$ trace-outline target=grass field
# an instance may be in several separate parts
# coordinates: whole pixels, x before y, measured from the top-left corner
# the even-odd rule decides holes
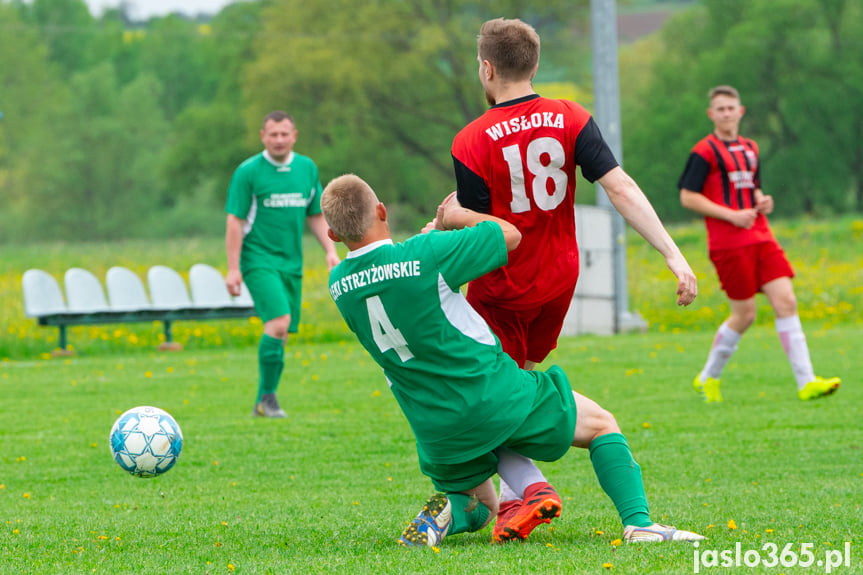
[[[378,369],[341,326],[325,291],[320,248],[310,247],[303,329],[289,344],[280,396],[291,417],[284,422],[250,418],[259,323],[243,321],[177,325],[175,335],[187,345],[183,353],[155,353],[158,325],[102,326],[71,331],[77,357],[49,360],[53,330],[38,327],[20,311],[20,274],[28,267],[42,267],[59,277],[66,268],[79,264],[101,275],[112,265],[125,265],[141,273],[156,262],[184,270],[197,261],[220,265],[222,245],[213,240],[160,245],[128,243],[107,247],[61,245],[9,248],[0,262],[0,399],[0,574],[155,573],[692,573],[695,549],[690,545],[617,545],[622,530],[611,503],[598,486],[586,452],[573,450],[561,461],[541,466],[564,499],[563,515],[549,527],[540,527],[524,545],[489,546],[490,530],[448,538],[438,550],[404,550],[394,544],[400,532],[431,492],[431,484],[419,473],[412,434]],[[859,241],[863,227],[848,218],[832,225],[801,221],[775,227],[795,263],[801,312],[817,372],[844,378],[837,396],[809,404],[797,401],[789,368],[767,313],[745,338],[723,377],[725,404],[703,405],[690,388],[723,313],[722,300],[705,264],[702,229],[690,225],[674,231],[702,281],[698,304],[684,311],[673,306],[673,283],[637,241],[629,243],[633,306],[652,322],[649,333],[604,337],[565,338],[549,360],[565,368],[575,388],[614,412],[642,468],[654,519],[704,533],[709,538],[698,550],[760,550],[768,541],[797,552],[810,542],[817,561],[850,543],[852,565],[833,568],[834,573],[863,573],[861,493],[863,489],[863,391],[858,383],[863,333]],[[186,444],[178,465],[163,477],[139,480],[123,472],[110,458],[106,436],[115,418],[128,407],[154,404],[172,413],[183,428]],[[821,573],[825,567],[737,568],[746,573]]]

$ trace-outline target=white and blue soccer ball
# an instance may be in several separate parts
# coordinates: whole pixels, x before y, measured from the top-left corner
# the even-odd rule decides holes
[[[123,469],[138,477],[152,477],[165,473],[175,465],[183,447],[183,438],[181,430],[174,418],[164,410],[149,406],[139,406],[126,411],[114,423],[110,433],[109,442],[113,458]]]

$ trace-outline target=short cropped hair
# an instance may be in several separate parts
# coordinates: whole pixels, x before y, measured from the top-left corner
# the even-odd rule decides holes
[[[327,223],[332,230],[340,239],[353,242],[359,242],[372,226],[378,201],[377,197],[371,187],[359,177],[353,174],[345,174],[330,181],[323,191],[321,198],[321,209]]]
[[[720,85],[713,88],[709,91],[709,101],[712,101],[716,96],[723,95],[732,97],[740,100],[739,92],[733,87],[729,85]]]
[[[498,18],[486,21],[482,26],[478,38],[478,52],[480,59],[490,61],[503,79],[516,81],[528,79],[538,65],[540,54],[540,40],[539,36],[533,27],[518,19]]]
[[[295,123],[292,116],[283,111],[276,110],[271,112],[265,116],[262,126],[266,126],[268,121],[272,121],[276,123],[279,123],[285,120],[289,120],[293,126]]]

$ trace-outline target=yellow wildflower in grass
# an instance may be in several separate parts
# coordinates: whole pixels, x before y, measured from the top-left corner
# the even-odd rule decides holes
[[[24,492],[26,493],[23,493],[22,497],[29,500],[30,498],[31,500],[31,494],[28,492]]]
[[[737,527],[735,520],[734,522],[734,519],[730,519],[732,520],[729,520],[727,525],[730,530],[734,530],[738,528]]]
[[[617,547],[621,545],[622,543],[622,539],[618,538],[616,539],[614,539],[611,543],[612,546]]]
[[[642,427],[646,429],[650,429],[651,428],[651,424],[648,422],[644,422],[642,425]]]
[[[603,562],[602,567],[606,569],[611,569],[613,568],[613,564],[611,563],[604,563]]]

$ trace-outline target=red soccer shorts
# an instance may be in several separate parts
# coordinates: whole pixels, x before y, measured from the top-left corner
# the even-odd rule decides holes
[[[513,310],[485,304],[472,298],[468,288],[467,299],[470,304],[485,320],[501,342],[503,350],[523,368],[526,360],[540,364],[555,347],[575,289],[574,285],[555,298],[537,307],[523,310]]]
[[[754,297],[760,290],[761,286],[775,279],[782,277],[794,278],[793,269],[784,252],[776,241],[768,241],[737,248],[725,250],[713,250],[708,253],[717,271],[722,288],[731,300],[744,300]]]

